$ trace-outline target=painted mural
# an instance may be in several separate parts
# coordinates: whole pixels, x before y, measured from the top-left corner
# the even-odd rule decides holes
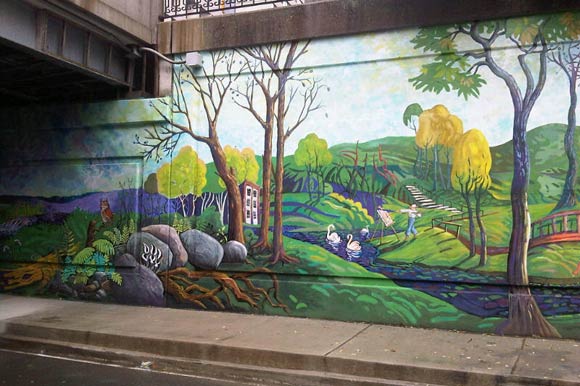
[[[174,92],[169,98],[70,107],[63,111],[5,112],[0,183],[0,286],[3,291],[132,304],[250,312],[549,337],[580,337],[580,212],[577,181],[576,91],[580,68],[580,14],[552,15],[269,45],[203,53],[202,67],[173,66]]]

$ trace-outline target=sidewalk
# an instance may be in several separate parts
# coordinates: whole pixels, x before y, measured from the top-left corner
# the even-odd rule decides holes
[[[151,361],[150,369],[194,374],[256,384],[275,385],[438,385],[444,386],[531,385],[580,385],[580,341],[504,337],[437,330],[429,330],[360,323],[354,323],[188,310],[138,307],[0,295],[0,347],[23,351],[43,352],[48,354],[80,357],[132,366]]]

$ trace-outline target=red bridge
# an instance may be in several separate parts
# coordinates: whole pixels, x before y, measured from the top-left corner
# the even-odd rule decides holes
[[[531,230],[530,247],[552,243],[576,241],[580,241],[580,210],[561,212],[545,217],[531,224]]]

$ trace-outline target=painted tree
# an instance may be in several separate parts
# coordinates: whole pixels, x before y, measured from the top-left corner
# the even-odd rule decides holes
[[[554,210],[575,206],[577,202],[575,190],[577,178],[577,158],[574,139],[576,127],[577,85],[580,78],[580,43],[576,42],[567,42],[559,45],[549,54],[548,59],[560,67],[566,76],[568,81],[570,102],[567,119],[567,129],[564,138],[564,146],[568,161],[568,168],[562,194]]]
[[[325,182],[322,179],[322,168],[332,162],[332,155],[328,149],[328,144],[326,140],[319,138],[315,133],[311,133],[299,141],[298,147],[294,155],[294,160],[297,166],[301,166],[305,168],[307,173],[307,184],[310,198],[312,198],[312,189],[313,183],[311,183],[314,175],[316,176],[316,184],[318,187],[318,196],[319,198],[321,193],[324,194],[324,186]],[[322,185],[322,191],[320,188]]]
[[[311,112],[321,108],[315,100],[321,88],[320,82],[311,78],[312,70],[306,68],[294,69],[295,63],[307,52],[311,41],[301,42],[285,42],[240,49],[237,52],[246,59],[246,64],[253,78],[246,83],[245,88],[239,87],[234,90],[234,100],[241,107],[251,113],[264,129],[264,155],[262,159],[262,202],[263,206],[259,238],[253,248],[270,249],[268,235],[270,223],[270,207],[272,186],[274,190],[274,229],[272,261],[297,261],[285,254],[282,239],[282,196],[284,172],[284,162],[283,158],[285,141],[307,118]],[[293,124],[285,127],[287,116],[292,105],[300,105]],[[272,185],[273,151],[272,147],[274,132],[277,136],[276,151],[275,179]],[[297,87],[287,86],[292,83],[301,85],[302,91]],[[257,93],[261,93],[261,98],[259,102]],[[262,103],[265,111],[260,109]]]
[[[463,133],[463,123],[457,116],[450,114],[443,124],[443,126],[439,138],[439,142],[443,148],[445,154],[447,167],[447,178],[448,186],[451,187],[452,173],[451,174],[452,162],[452,157],[453,151],[457,142]]]
[[[258,181],[259,167],[254,151],[249,148],[245,148],[240,151],[239,149],[226,145],[224,148],[224,152],[226,156],[226,160],[227,166],[232,174],[235,175],[236,181],[238,185],[245,181],[249,181],[255,183]],[[225,187],[224,181],[220,178],[218,182],[220,186]]]
[[[418,164],[418,176],[424,179],[428,178],[429,174],[429,149],[433,147],[433,138],[431,133],[428,129],[432,126],[424,124],[421,127],[421,119],[419,116],[419,124],[418,129],[415,136],[415,145],[419,150],[421,155]],[[424,119],[425,123],[427,120],[425,117]]]
[[[479,266],[485,266],[487,258],[487,238],[484,224],[481,215],[481,198],[491,184],[490,172],[492,164],[491,154],[487,140],[482,132],[476,129],[471,129],[461,136],[458,140],[455,148],[452,171],[452,184],[453,188],[459,191],[464,199],[468,210],[470,245],[470,257],[476,255],[475,238],[475,229],[473,215],[472,197],[475,198],[475,213],[480,233],[480,259]]]
[[[423,111],[422,107],[418,103],[414,103],[407,106],[403,114],[403,122],[405,126],[406,126],[416,134],[418,125],[418,117]],[[417,153],[413,167],[414,176],[418,176],[418,165],[422,163],[423,149],[415,145],[416,153]]]
[[[188,216],[186,209],[186,199],[188,194],[192,194],[191,215],[194,215],[196,198],[201,194],[207,182],[206,177],[207,169],[204,161],[200,159],[194,149],[190,146],[185,146],[179,150],[176,157],[169,163],[164,164],[157,170],[157,184],[159,193],[171,198],[178,198],[181,203],[182,213],[184,217]]]
[[[547,336],[559,336],[557,330],[546,321],[530,292],[527,268],[527,254],[530,236],[530,215],[527,202],[530,171],[529,151],[526,136],[528,120],[533,108],[545,85],[547,72],[548,43],[563,39],[576,39],[580,30],[570,25],[577,26],[578,15],[565,14],[542,17],[533,17],[487,22],[476,22],[421,29],[412,41],[417,49],[437,54],[433,61],[422,66],[421,74],[409,80],[416,89],[438,93],[445,91],[453,91],[466,99],[479,96],[479,90],[486,82],[478,72],[483,66],[506,85],[513,105],[513,152],[514,170],[511,188],[512,214],[512,225],[507,265],[508,279],[510,284],[509,319],[497,329],[499,333]],[[494,50],[499,46],[510,45],[518,53],[516,65],[511,66],[496,58],[497,53],[506,50]],[[477,49],[458,50],[458,41],[476,44]],[[534,61],[533,67],[529,62]]]
[[[273,250],[271,259],[271,263],[284,262],[298,262],[296,258],[287,255],[284,249],[282,217],[282,195],[284,188],[284,151],[287,140],[313,112],[321,108],[318,98],[320,91],[323,87],[318,80],[308,76],[309,70],[299,70],[293,75],[292,71],[298,60],[308,52],[309,41],[302,43],[295,41],[282,44],[276,62],[260,56],[255,59],[262,61],[269,70],[273,72],[276,77],[277,82],[276,125],[276,172],[274,182],[274,232],[272,243]],[[294,113],[289,115],[291,107],[294,107]],[[292,115],[292,123],[288,118]]]
[[[453,142],[463,131],[463,126],[460,119],[450,113],[446,107],[442,105],[437,105],[432,108],[424,111],[419,116],[419,126],[416,136],[416,144],[426,150],[432,149],[433,157],[433,190],[437,190],[439,181],[441,182],[440,186],[446,187],[446,180],[442,172],[439,154],[442,147],[449,148],[453,146]],[[448,149],[447,156],[447,161],[449,162],[450,153]]]
[[[264,151],[262,159],[262,189],[261,200],[263,209],[261,212],[260,231],[257,242],[252,247],[257,250],[267,250],[271,249],[269,238],[271,193],[272,185],[272,156],[273,152],[272,145],[275,122],[275,111],[278,94],[274,73],[266,63],[277,63],[281,60],[282,50],[285,46],[284,44],[267,45],[242,48],[236,52],[244,59],[252,77],[246,82],[244,87],[237,86],[232,90],[234,103],[250,113],[264,130]],[[263,104],[263,112],[257,107]]]
[[[156,126],[153,130],[148,130],[144,138],[137,138],[136,142],[145,148],[144,154],[146,158],[154,157],[159,160],[163,154],[171,154],[181,137],[186,136],[191,138],[208,146],[218,174],[225,184],[228,195],[228,219],[228,239],[244,242],[242,201],[235,176],[227,166],[226,155],[220,142],[218,122],[227,95],[245,67],[241,65],[233,52],[223,51],[215,51],[210,53],[199,71],[191,67],[182,65],[180,71],[174,71],[173,78],[174,89],[172,101],[162,100],[159,105],[153,102],[152,106],[165,121],[165,125],[161,127]],[[196,112],[192,103],[193,98],[189,92],[190,88],[200,103],[206,123],[206,132],[202,134],[198,131],[195,121]]]

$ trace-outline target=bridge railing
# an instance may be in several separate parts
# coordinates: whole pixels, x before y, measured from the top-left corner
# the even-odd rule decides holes
[[[164,0],[164,6],[162,19],[185,18],[189,16],[207,16],[223,14],[232,14],[241,9],[247,9],[251,8],[256,9],[267,7],[274,7],[303,4],[305,0]]]
[[[580,229],[579,225],[580,221],[580,211],[566,211],[547,216],[531,224],[531,239],[534,239],[562,233],[580,233]]]

